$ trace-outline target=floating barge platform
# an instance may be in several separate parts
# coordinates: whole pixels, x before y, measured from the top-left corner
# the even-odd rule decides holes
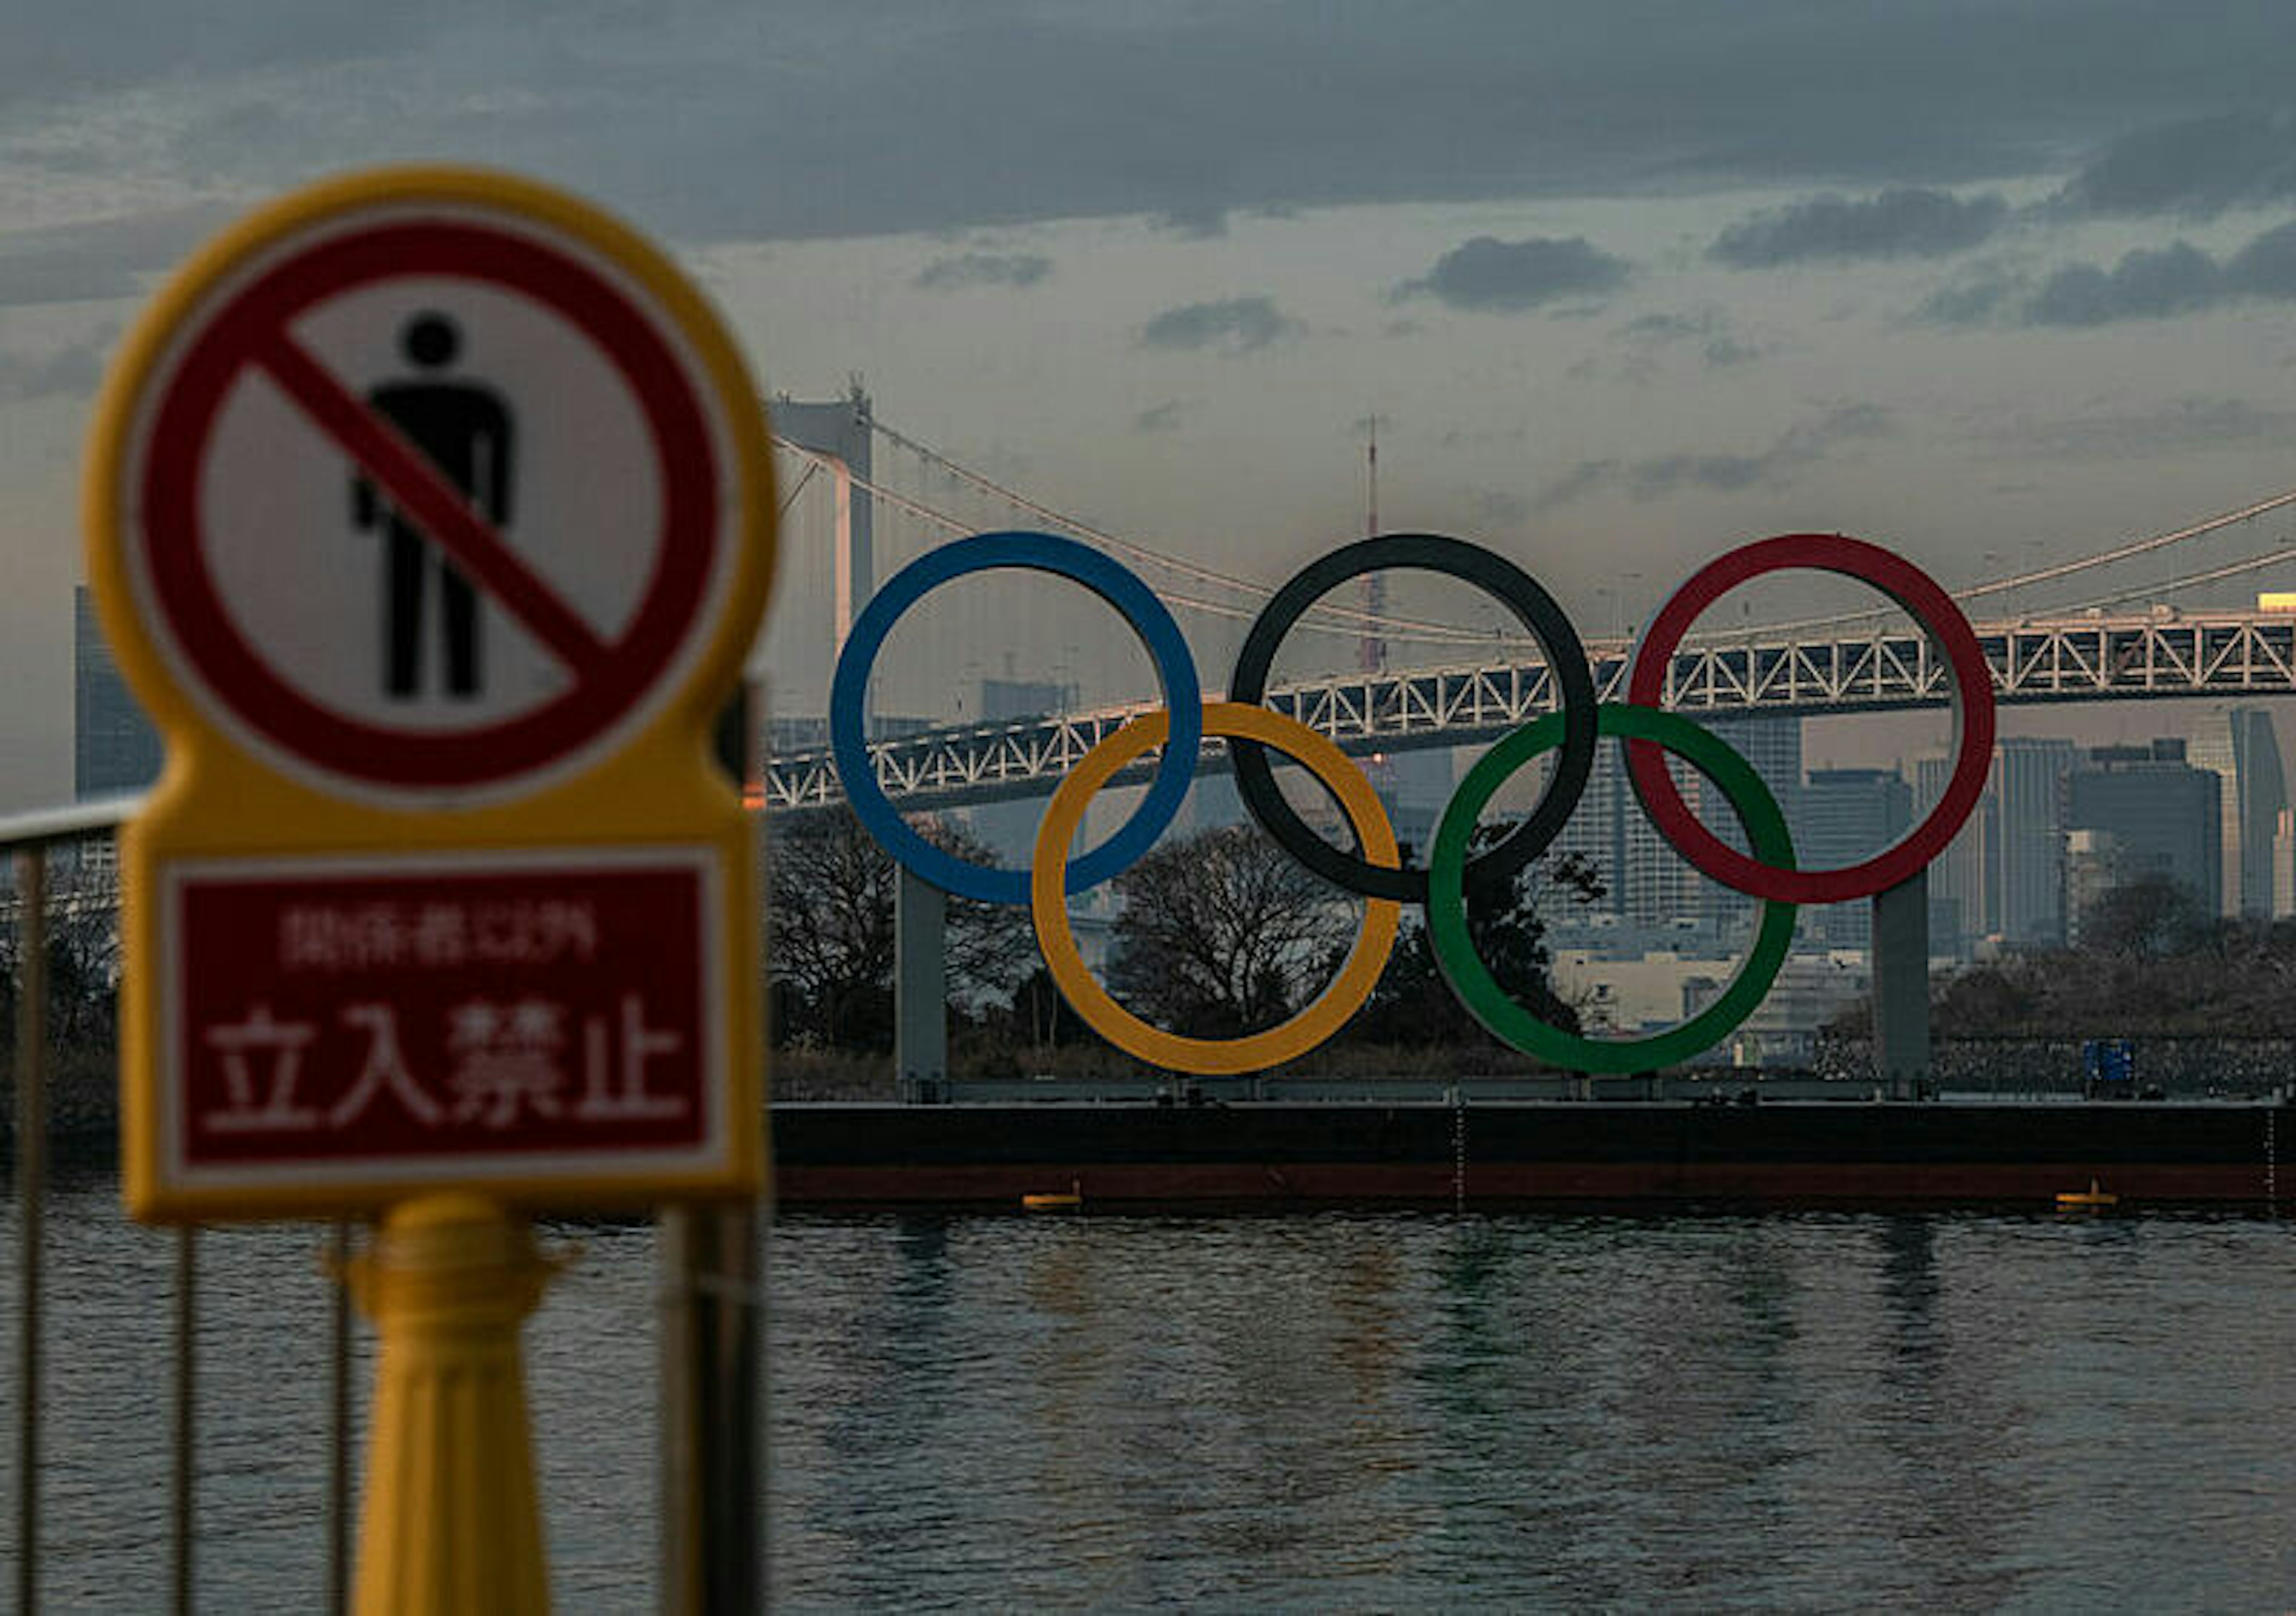
[[[1086,1210],[1355,1206],[1913,1207],[1950,1204],[2052,1208],[2058,1194],[2097,1184],[2127,1209],[2200,1205],[2277,1210],[2278,1156],[2296,1112],[2280,1102],[1869,1102],[1838,1100],[1718,1103],[1710,1100],[1461,1100],[1196,1103],[779,1103],[772,1112],[776,1203],[786,1209],[952,1206],[1020,1208],[1024,1197],[1075,1194]]]

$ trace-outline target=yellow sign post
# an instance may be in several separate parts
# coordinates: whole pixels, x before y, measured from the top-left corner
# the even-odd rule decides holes
[[[390,1213],[354,1286],[384,1334],[359,1589],[366,1611],[539,1609],[543,1579],[514,1341],[545,1275],[519,1213],[758,1194],[764,1176],[757,874],[738,789],[710,760],[710,724],[736,685],[771,586],[774,508],[758,396],[718,317],[664,255],[610,217],[555,190],[488,172],[424,167],[376,171],[316,185],[259,210],[207,247],[167,286],[123,345],[99,406],[86,474],[88,570],[121,668],[168,742],[165,775],[122,841],[124,1169],[130,1210],[154,1221]]]

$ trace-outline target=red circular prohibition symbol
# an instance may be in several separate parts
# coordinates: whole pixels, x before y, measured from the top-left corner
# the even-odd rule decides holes
[[[1740,584],[1775,570],[1807,569],[1831,572],[1870,584],[1906,611],[1941,649],[1951,673],[1957,752],[1948,786],[1931,813],[1899,841],[1863,863],[1831,870],[1802,871],[1778,869],[1739,852],[1713,834],[1689,808],[1669,773],[1661,747],[1645,741],[1626,742],[1628,769],[1638,797],[1656,828],[1693,866],[1721,883],[1756,898],[1800,904],[1824,904],[1873,896],[1910,879],[1943,853],[1979,801],[1989,772],[1997,726],[1990,670],[1974,631],[1951,595],[1914,564],[1877,546],[1839,535],[1791,534],[1750,543],[1717,558],[1683,584],[1658,613],[1636,649],[1628,689],[1629,703],[1656,709],[1663,702],[1666,673],[1690,626],[1718,598]]]
[[[562,250],[482,225],[409,220],[320,242],[265,273],[224,304],[183,355],[152,424],[141,489],[143,555],[155,596],[183,652],[214,693],[244,721],[284,752],[328,772],[386,786],[455,791],[505,781],[560,761],[613,726],[644,700],[687,642],[704,603],[716,558],[720,499],[707,418],[675,353],[621,291]],[[372,723],[316,702],[284,681],[233,622],[205,562],[200,509],[208,443],[226,395],[246,370],[266,371],[334,442],[355,437],[371,455],[413,462],[413,481],[437,481],[420,455],[376,422],[290,335],[291,322],[319,301],[373,282],[420,275],[489,283],[545,307],[598,344],[638,402],[660,469],[659,544],[637,611],[617,639],[603,640],[496,543],[493,571],[466,566],[480,590],[519,617],[570,669],[569,688],[534,710],[462,731],[410,731]],[[433,542],[451,511],[415,508]]]

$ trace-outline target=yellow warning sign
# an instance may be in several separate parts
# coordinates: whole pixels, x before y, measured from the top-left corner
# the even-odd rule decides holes
[[[718,317],[663,253],[595,209],[544,185],[480,170],[417,167],[357,175],[298,192],[229,229],[176,275],[127,338],[101,399],[86,475],[87,563],[104,627],[132,687],[164,731],[169,759],[146,810],[122,837],[126,1191],[139,1217],[209,1219],[357,1210],[441,1187],[483,1192],[529,1208],[757,1190],[763,1170],[758,884],[750,822],[709,748],[712,721],[735,689],[771,587],[775,511],[759,396]]]

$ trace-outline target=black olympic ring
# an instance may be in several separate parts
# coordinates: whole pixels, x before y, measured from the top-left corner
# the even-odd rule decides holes
[[[1261,706],[1275,654],[1283,636],[1315,602],[1337,585],[1365,573],[1389,568],[1408,568],[1447,575],[1477,587],[1505,604],[1539,644],[1554,676],[1564,729],[1555,764],[1534,810],[1498,842],[1468,862],[1466,880],[1472,886],[1511,877],[1551,846],[1580,800],[1595,760],[1599,718],[1595,687],[1581,642],[1566,613],[1541,586],[1510,560],[1478,545],[1439,534],[1388,534],[1360,540],[1325,555],[1294,575],[1268,602],[1255,619],[1236,658],[1229,701]],[[1332,845],[1305,823],[1279,790],[1264,747],[1257,742],[1232,737],[1228,743],[1240,796],[1253,817],[1291,856],[1329,882],[1357,895],[1424,905],[1429,874],[1423,867],[1382,868]]]

